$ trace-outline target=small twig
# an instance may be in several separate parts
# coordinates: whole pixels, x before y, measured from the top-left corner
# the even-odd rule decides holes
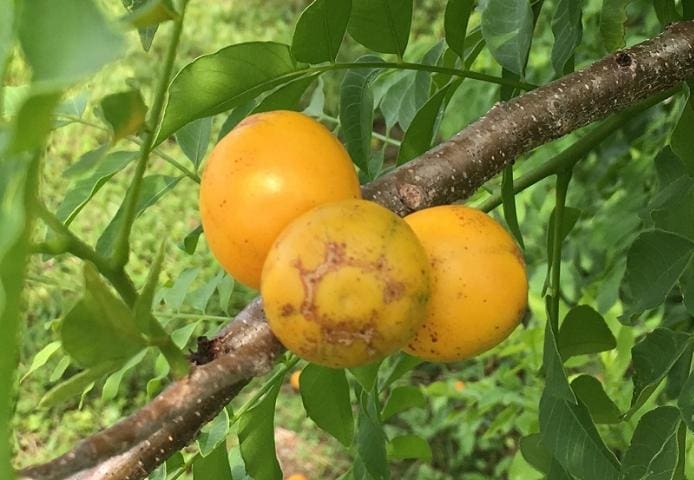
[[[127,264],[130,252],[130,235],[135,218],[137,205],[139,199],[143,178],[150,154],[153,148],[158,126],[161,122],[168,85],[173,71],[174,62],[183,27],[183,22],[188,1],[182,0],[180,15],[174,22],[172,36],[169,43],[162,72],[159,80],[149,118],[146,127],[144,140],[141,146],[140,156],[136,165],[131,185],[126,194],[123,204],[123,220],[121,229],[117,232],[113,254],[111,260],[114,265],[122,268]]]

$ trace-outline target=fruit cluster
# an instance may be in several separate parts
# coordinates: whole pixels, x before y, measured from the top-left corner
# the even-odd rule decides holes
[[[211,250],[228,273],[247,285],[260,289],[267,319],[272,331],[288,349],[304,359],[330,367],[351,367],[374,362],[400,349],[426,360],[449,362],[472,357],[497,345],[517,326],[527,307],[527,279],[522,254],[510,234],[483,212],[460,205],[433,207],[401,218],[378,204],[361,199],[359,184],[352,162],[340,142],[321,124],[298,112],[274,111],[249,116],[221,140],[208,159],[201,185],[200,205],[203,227]]]

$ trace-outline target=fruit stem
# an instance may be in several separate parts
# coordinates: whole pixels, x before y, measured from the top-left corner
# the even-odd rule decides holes
[[[149,118],[145,128],[145,134],[141,147],[140,154],[132,180],[131,186],[126,194],[123,204],[124,213],[122,226],[117,234],[114,250],[111,258],[111,262],[114,268],[123,268],[128,262],[130,250],[129,239],[136,214],[137,206],[140,196],[143,178],[150,154],[153,148],[157,131],[163,115],[165,98],[172,72],[175,58],[183,27],[183,23],[188,0],[182,0],[180,16],[174,20],[173,32],[168,47],[163,68],[159,80]]]

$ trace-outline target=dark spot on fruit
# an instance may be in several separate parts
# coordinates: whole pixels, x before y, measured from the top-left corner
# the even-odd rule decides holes
[[[294,307],[290,304],[288,303],[284,305],[283,304],[281,311],[281,315],[285,317],[293,314],[295,311]]]
[[[383,291],[383,299],[384,303],[388,304],[401,298],[405,292],[406,287],[402,282],[398,282],[391,280],[387,281]]]

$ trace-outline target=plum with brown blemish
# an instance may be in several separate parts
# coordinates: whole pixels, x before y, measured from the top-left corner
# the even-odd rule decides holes
[[[469,358],[488,350],[504,340],[517,326],[527,308],[527,277],[522,253],[511,235],[493,219],[481,211],[460,205],[450,205],[426,209],[405,217],[405,221],[413,228],[430,258],[432,291],[427,317],[422,327],[408,344],[407,352],[429,361],[448,362]]]
[[[329,367],[352,367],[377,361],[403,347],[420,327],[425,316],[429,295],[429,266],[425,251],[411,228],[397,215],[374,203],[361,200],[349,200],[322,205],[299,217],[284,230],[271,249],[263,268],[261,288],[266,316],[273,332],[286,347],[304,359]]]

